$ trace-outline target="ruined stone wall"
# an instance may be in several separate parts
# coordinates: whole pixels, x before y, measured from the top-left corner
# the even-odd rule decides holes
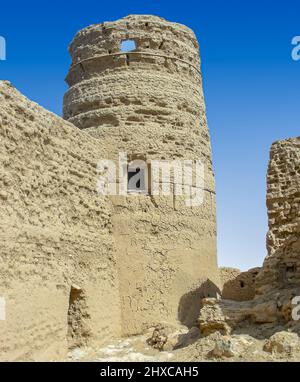
[[[292,314],[295,307],[298,315],[297,302],[293,302],[293,298],[300,295],[300,137],[276,142],[271,147],[267,179],[267,202],[269,230],[267,236],[267,244],[268,254],[261,269],[255,279],[255,297],[249,301],[238,301],[209,299],[203,300],[203,307],[200,313],[199,322],[201,331],[205,335],[216,331],[220,331],[227,334],[237,329],[241,332],[250,328],[252,332],[269,337],[274,332],[283,329],[300,333],[300,323]]]
[[[118,196],[110,198],[114,202],[113,229],[117,245],[123,330],[124,334],[136,333],[159,322],[179,320],[190,325],[197,319],[201,297],[215,295],[218,290],[219,277],[217,268],[216,239],[215,185],[211,157],[211,149],[203,96],[198,43],[193,32],[185,26],[169,22],[157,16],[127,16],[117,21],[90,26],[77,33],[70,46],[72,61],[67,80],[70,87],[64,97],[64,117],[86,132],[99,139],[105,152],[105,158],[117,160],[119,152],[126,152],[130,157],[137,155],[149,162],[153,160],[202,160],[205,165],[204,202],[199,207],[186,207],[184,196],[154,196],[136,195],[128,197]],[[133,51],[125,53],[120,50],[122,40],[134,40],[137,48]],[[195,184],[190,183],[189,193],[196,192]],[[172,190],[177,186],[174,179],[170,182]]]
[[[300,138],[296,138],[275,142],[271,148],[267,180],[267,201],[269,228],[267,239],[268,256],[265,260],[263,268],[259,275],[257,282],[257,294],[262,294],[280,288],[292,288],[300,285]]]
[[[256,277],[259,272],[260,268],[254,268],[249,270],[245,272],[241,272],[239,269],[223,267],[220,270],[220,275],[222,287],[221,290],[221,298],[238,301],[245,301],[252,300],[255,295],[255,285]]]
[[[101,153],[101,143],[25,98],[7,82],[1,81],[0,87],[0,296],[6,299],[6,321],[0,321],[0,360],[44,360],[65,358],[67,349],[73,346],[104,342],[120,335],[120,318],[119,291],[114,244],[112,236],[109,201],[99,198],[95,190],[97,161]]]

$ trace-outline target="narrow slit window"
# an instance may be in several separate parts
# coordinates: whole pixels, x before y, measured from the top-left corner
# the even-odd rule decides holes
[[[124,40],[120,42],[122,43],[121,44],[120,48],[121,52],[128,52],[132,51],[136,49],[136,42],[133,40]]]

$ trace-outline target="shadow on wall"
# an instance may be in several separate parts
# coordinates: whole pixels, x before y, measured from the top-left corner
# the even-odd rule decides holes
[[[181,323],[189,328],[196,326],[199,315],[200,310],[202,306],[202,298],[215,297],[216,299],[217,295],[221,296],[221,291],[211,280],[207,279],[200,287],[189,292],[183,295],[180,300],[178,308],[178,319]]]
[[[89,338],[91,335],[89,327],[89,323],[90,317],[85,291],[79,287],[74,285],[75,286],[71,286],[69,302],[68,317],[68,334],[67,336],[69,349],[87,345]]]

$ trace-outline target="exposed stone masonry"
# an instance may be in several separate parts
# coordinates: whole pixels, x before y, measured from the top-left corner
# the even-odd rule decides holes
[[[299,287],[300,283],[300,138],[296,138],[283,141],[276,142],[272,145],[268,173],[267,196],[267,201],[269,225],[269,231],[267,237],[268,256],[264,262],[264,266],[257,280],[257,293],[262,294],[280,288],[284,288]]]
[[[219,301],[212,299],[207,299],[203,301],[204,306],[201,310],[199,320],[203,333],[211,333],[215,331],[221,331],[227,334],[238,329],[245,332],[250,331],[266,336],[281,329],[290,330],[300,333],[299,321],[292,316],[293,309],[298,305],[292,299],[300,294],[300,152],[300,138],[295,138],[273,143],[271,148],[267,179],[267,203],[269,223],[269,229],[267,237],[268,254],[261,269],[256,277],[254,298],[249,301],[236,302],[226,299]],[[233,280],[236,282],[238,276]]]

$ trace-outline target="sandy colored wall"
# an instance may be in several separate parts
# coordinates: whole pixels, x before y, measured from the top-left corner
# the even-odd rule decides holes
[[[148,162],[152,160],[202,160],[205,166],[204,201],[200,207],[187,207],[182,197],[174,196],[146,196],[114,197],[113,230],[117,245],[118,261],[122,307],[123,334],[134,334],[159,322],[179,320],[190,325],[198,318],[200,297],[217,294],[219,280],[216,251],[216,222],[214,177],[211,156],[211,149],[203,96],[198,43],[193,32],[187,27],[152,16],[129,16],[120,20],[91,26],[77,33],[70,46],[72,61],[67,80],[70,87],[64,97],[64,117],[79,127],[100,140],[106,153],[106,158],[117,160],[119,152],[125,152],[129,155],[141,154]],[[121,40],[132,39],[137,44],[134,52],[120,53]],[[190,190],[194,191],[195,184],[191,183]],[[170,187],[176,187],[174,179]]]
[[[220,328],[228,333],[237,328],[241,334],[244,326],[245,333],[249,333],[249,323],[252,327],[252,331],[269,338],[270,334],[280,330],[294,331],[300,334],[300,324],[297,318],[298,312],[298,301],[293,299],[299,296],[300,274],[300,210],[299,206],[300,198],[300,137],[273,143],[271,149],[267,177],[267,203],[269,230],[267,236],[267,244],[268,254],[255,279],[255,297],[250,301],[243,301],[235,302],[227,299],[217,300],[208,299],[203,301],[203,307],[200,312],[199,321],[202,333],[212,333]],[[242,275],[236,270],[228,269],[220,272],[224,283],[223,292],[223,299],[225,294],[225,287],[229,280],[228,294],[236,294],[236,282]]]
[[[111,232],[110,208],[107,200],[99,198],[95,190],[97,158],[101,153],[99,142],[58,117],[26,99],[7,82],[1,81],[0,86],[0,294],[6,301],[6,321],[0,321],[0,360],[44,360],[65,358],[68,347],[95,341],[100,344],[120,334],[119,286],[117,276],[114,244]]]
[[[258,277],[257,284],[257,294],[263,294],[279,288],[291,288],[299,286],[300,278],[300,227],[299,223],[300,219],[300,138],[295,138],[276,142],[271,147],[267,181],[267,201],[269,229],[267,239],[268,256],[265,260],[263,268]]]
[[[252,300],[255,295],[255,284],[256,278],[261,268],[254,268],[249,270],[245,272],[241,272],[239,269],[223,267],[220,270],[220,276],[222,285],[222,289],[221,298],[238,301],[245,301]]]

